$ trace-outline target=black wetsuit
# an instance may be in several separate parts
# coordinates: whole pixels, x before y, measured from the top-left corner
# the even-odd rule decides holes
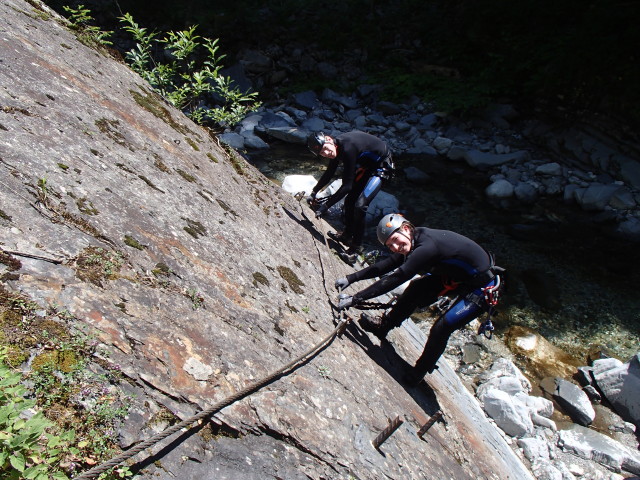
[[[334,175],[340,163],[343,163],[342,184],[338,191],[331,195],[325,204],[327,209],[346,196],[344,204],[344,216],[345,230],[342,235],[346,239],[351,239],[351,246],[356,247],[361,244],[365,226],[365,217],[368,206],[382,187],[383,174],[382,170],[384,165],[392,166],[391,154],[385,142],[375,136],[359,131],[352,131],[338,136],[334,139],[337,149],[337,156],[330,160],[328,167],[312,191],[316,193],[328,184]]]
[[[396,253],[366,268],[347,276],[350,283],[361,280],[379,277],[393,271],[390,275],[384,277],[352,296],[354,305],[388,292],[417,275],[422,275],[410,283],[388,314],[383,317],[383,325],[386,332],[398,326],[417,308],[431,305],[451,282],[460,283],[452,291],[469,291],[477,287],[475,280],[481,278],[492,266],[492,258],[485,249],[467,237],[451,231],[419,227],[414,230],[412,250],[406,256]],[[449,337],[454,331],[470,322],[476,316],[461,315],[449,318],[444,316],[434,323],[422,355],[416,364],[416,369],[424,373],[432,371],[438,359],[444,351]]]

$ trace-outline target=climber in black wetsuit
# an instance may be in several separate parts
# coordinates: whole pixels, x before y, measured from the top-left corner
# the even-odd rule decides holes
[[[365,217],[368,206],[382,187],[383,181],[389,178],[393,169],[392,156],[386,143],[377,137],[361,131],[352,131],[333,138],[321,132],[310,134],[307,145],[313,153],[330,159],[329,165],[311,193],[310,200],[314,200],[318,192],[327,185],[335,173],[340,163],[343,163],[342,186],[316,210],[316,217],[323,216],[330,207],[346,196],[344,204],[344,216],[345,230],[340,234],[331,234],[333,238],[348,247],[347,254],[353,256],[360,252],[365,225]]]
[[[412,371],[405,377],[408,382],[414,384],[436,368],[436,363],[444,351],[451,334],[471,321],[483,312],[489,311],[491,305],[485,301],[483,288],[494,288],[500,283],[496,273],[503,270],[494,265],[492,256],[479,245],[467,237],[451,231],[420,227],[416,228],[400,214],[391,214],[383,217],[378,226],[377,231],[379,241],[391,250],[392,255],[370,266],[336,281],[336,288],[343,289],[355,282],[382,276],[393,271],[368,287],[350,296],[341,299],[338,308],[345,309],[388,292],[417,276],[398,298],[393,308],[379,319],[363,315],[360,321],[361,327],[383,340],[391,329],[399,326],[417,308],[432,305],[447,289],[460,300],[435,322],[431,329],[423,352]]]

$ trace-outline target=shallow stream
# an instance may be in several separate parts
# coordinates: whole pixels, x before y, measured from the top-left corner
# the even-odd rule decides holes
[[[508,269],[507,287],[499,313],[494,322],[498,336],[516,324],[533,329],[576,359],[579,364],[587,364],[587,354],[602,351],[625,362],[634,354],[640,352],[640,298],[637,289],[640,284],[640,245],[612,239],[590,221],[594,214],[581,211],[577,206],[563,204],[561,197],[542,200],[531,206],[516,205],[503,209],[492,206],[485,197],[484,190],[490,183],[488,172],[478,172],[461,163],[421,156],[396,156],[397,175],[382,190],[399,198],[401,211],[415,224],[457,231],[473,239],[495,254],[498,264]],[[318,179],[326,165],[326,160],[316,160],[302,145],[274,144],[268,152],[254,156],[250,160],[264,175],[280,185],[285,176],[295,174],[309,174]],[[402,169],[413,165],[429,175],[430,179],[424,186],[407,183]],[[369,225],[365,239],[366,246],[373,250],[381,247],[375,243],[374,225]]]

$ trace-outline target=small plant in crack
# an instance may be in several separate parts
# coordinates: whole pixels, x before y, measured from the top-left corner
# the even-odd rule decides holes
[[[48,190],[47,181],[45,177],[38,179],[37,186],[37,192],[36,194],[38,202],[45,206],[47,205],[49,189]]]
[[[193,311],[199,308],[204,307],[204,299],[203,295],[194,288],[189,288],[186,293],[187,298],[191,299]]]
[[[331,371],[328,367],[324,365],[321,365],[317,367],[317,370],[321,377],[326,379],[331,378],[330,375],[331,375]]]

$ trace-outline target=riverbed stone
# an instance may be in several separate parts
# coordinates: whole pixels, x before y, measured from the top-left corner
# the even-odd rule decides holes
[[[219,135],[218,137],[220,140],[222,142],[237,150],[241,151],[245,149],[245,137],[237,133],[230,132],[228,133],[224,133]]]
[[[523,449],[523,453],[528,460],[533,463],[540,459],[544,459],[549,460],[550,458],[548,443],[541,439],[533,437],[524,438],[518,439],[517,443],[519,447]]]
[[[553,176],[560,176],[563,172],[561,165],[556,162],[552,162],[550,163],[546,163],[535,168],[535,172],[542,175]]]
[[[317,184],[317,180],[313,176],[309,175],[287,175],[283,181],[282,186],[283,190],[287,192],[295,194],[299,192],[305,192],[306,195],[310,195],[313,188]]]
[[[503,376],[516,378],[520,384],[521,388],[520,390],[526,393],[530,392],[532,387],[531,382],[524,376],[520,370],[509,358],[499,357],[491,365],[489,369],[481,373],[478,380],[480,384],[485,383],[494,378],[503,377]]]
[[[615,231],[621,238],[628,239],[634,241],[640,241],[640,218],[634,217],[628,217],[617,225]]]
[[[640,474],[640,453],[632,450],[607,436],[595,431],[579,425],[574,424],[567,428],[558,432],[558,446],[564,450],[572,453],[582,458],[592,460],[618,471],[625,470],[634,474]]]
[[[519,404],[515,402],[513,397],[507,393],[496,388],[490,388],[484,393],[482,401],[484,410],[496,423],[504,432],[513,437],[523,437],[532,433],[534,428],[528,411]]]
[[[632,186],[637,189],[640,189],[640,162],[631,158],[619,154],[615,154],[615,162],[619,165],[621,177]]]
[[[496,154],[474,150],[470,150],[465,153],[465,159],[468,165],[478,169],[493,167],[517,161],[527,161],[530,157],[529,151],[522,150],[506,154]]]
[[[538,198],[538,194],[537,190],[531,183],[527,182],[518,182],[513,189],[515,197],[523,203],[526,204],[531,204],[535,202]]]
[[[621,189],[621,186],[613,184],[607,185],[597,184],[596,183],[589,185],[579,197],[577,197],[579,205],[585,210],[589,211],[602,210],[608,205],[611,199],[616,192]]]
[[[248,150],[268,150],[269,146],[263,139],[256,135],[250,132],[244,132],[241,134],[244,139],[244,147]]]
[[[640,352],[631,358],[629,362],[624,363],[611,361],[616,359],[600,360],[593,361],[593,378],[598,388],[612,405],[618,414],[624,419],[635,424],[636,426],[640,426],[640,385]]]
[[[265,127],[265,132],[269,135],[275,138],[291,143],[306,144],[309,133],[306,129],[294,127]]]
[[[310,110],[317,106],[318,102],[318,97],[314,91],[307,90],[307,91],[296,93],[292,95],[293,103],[297,106],[306,110]]]
[[[595,412],[588,397],[585,392],[576,385],[562,378],[554,377],[547,377],[541,381],[540,386],[544,392],[551,396],[559,405],[565,413],[571,417],[578,424],[587,426],[592,423],[595,417]]]
[[[509,198],[513,196],[515,188],[510,182],[504,179],[498,179],[490,185],[485,189],[485,194],[490,198],[499,200]]]

